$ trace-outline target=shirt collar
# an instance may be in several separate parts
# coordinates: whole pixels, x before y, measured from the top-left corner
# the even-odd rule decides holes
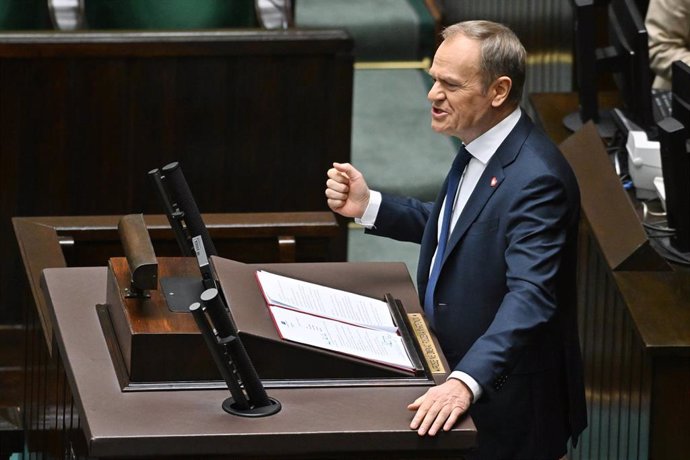
[[[485,165],[487,164],[500,145],[507,137],[517,124],[521,116],[521,110],[518,106],[513,112],[490,129],[465,146],[472,156]]]

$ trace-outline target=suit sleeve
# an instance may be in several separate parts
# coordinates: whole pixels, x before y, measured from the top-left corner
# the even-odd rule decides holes
[[[421,243],[422,237],[427,221],[432,209],[433,203],[427,203],[416,199],[400,197],[393,195],[382,193],[382,201],[373,227],[365,232],[372,234],[392,238],[396,240],[417,243]]]

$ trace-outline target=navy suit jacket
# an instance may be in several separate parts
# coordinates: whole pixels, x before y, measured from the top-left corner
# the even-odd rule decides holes
[[[483,396],[469,409],[478,429],[481,458],[556,458],[562,455],[568,438],[575,440],[587,424],[580,350],[577,329],[575,277],[576,249],[580,196],[574,174],[558,149],[523,113],[517,125],[493,155],[461,214],[447,245],[434,295],[434,330],[451,367],[471,375],[483,388]],[[437,223],[444,195],[442,191],[434,204],[384,194],[372,233],[421,244],[418,273],[419,299],[424,299],[432,257],[437,247]]]

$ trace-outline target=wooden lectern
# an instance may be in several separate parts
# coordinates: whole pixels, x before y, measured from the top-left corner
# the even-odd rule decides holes
[[[229,391],[221,380],[135,382],[118,380],[128,371],[123,359],[118,365],[112,356],[124,356],[113,330],[111,334],[104,333],[103,312],[108,316],[108,257],[122,254],[116,226],[120,216],[68,216],[12,219],[36,307],[28,312],[27,375],[25,411],[25,452],[51,458],[187,458],[409,458],[454,457],[475,444],[476,432],[470,418],[462,420],[453,431],[431,438],[421,438],[408,428],[412,415],[405,406],[446,375],[432,373],[430,377],[393,376],[339,379],[263,379],[269,396],[281,401],[280,413],[252,420],[225,413],[221,406]],[[375,296],[390,292],[423,322],[414,287],[403,263],[329,263],[328,241],[336,225],[331,213],[293,213],[283,214],[204,215],[220,253],[253,265],[244,265],[224,258],[221,263],[250,270],[266,267],[312,280],[332,280],[340,287]],[[159,256],[176,252],[160,251],[175,242],[163,216],[146,216],[146,224]],[[175,259],[163,259],[159,277],[184,274],[199,276],[198,268]],[[154,343],[152,368],[183,367],[184,356],[171,357]],[[174,326],[168,314],[150,322],[142,335],[166,335]],[[289,259],[271,252],[285,240],[294,241]],[[191,362],[208,360],[209,351],[202,348],[189,358]],[[241,297],[230,296],[232,303],[245,302]],[[431,335],[422,342],[436,344]],[[195,327],[189,335],[199,334]],[[437,357],[445,365],[442,354]]]
[[[101,458],[152,457],[172,455],[194,458],[211,456],[266,458],[307,455],[315,457],[419,458],[457,454],[474,446],[476,431],[470,418],[463,419],[455,429],[434,438],[421,437],[408,428],[412,415],[405,407],[435,383],[445,380],[448,370],[445,358],[439,352],[438,363],[429,358],[424,375],[409,375],[365,361],[295,344],[280,343],[253,274],[259,268],[373,297],[381,297],[388,292],[401,301],[409,314],[421,316],[421,307],[404,263],[334,263],[244,264],[213,256],[214,271],[226,297],[241,336],[261,375],[271,396],[281,402],[283,408],[273,416],[251,419],[226,414],[220,406],[228,391],[222,382],[199,378],[185,382],[163,379],[173,373],[174,363],[194,373],[194,367],[182,361],[203,361],[209,353],[201,347],[169,357],[170,347],[181,351],[185,344],[196,347],[190,337],[195,335],[189,313],[169,312],[144,301],[137,312],[132,305],[111,305],[119,260],[113,259],[111,267],[45,269],[42,282],[55,327],[56,341],[65,362],[65,370],[77,404],[89,456]],[[186,259],[163,261],[160,273],[192,274]],[[143,371],[143,365],[161,368],[156,382],[134,382],[130,374],[156,371]],[[430,350],[440,350],[434,337],[426,331],[420,342]],[[149,354],[140,364],[138,353]],[[154,340],[169,340],[164,347]],[[171,340],[165,335],[180,335]]]

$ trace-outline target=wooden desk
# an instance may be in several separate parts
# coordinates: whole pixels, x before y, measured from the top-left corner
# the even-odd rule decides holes
[[[560,146],[576,173],[582,194],[582,212],[578,264],[578,298],[580,331],[585,370],[589,423],[578,447],[569,457],[573,459],[677,459],[687,457],[687,435],[690,430],[690,287],[690,274],[686,269],[668,264],[650,248],[632,202],[622,188],[594,126],[590,124],[570,138],[560,122],[563,116],[577,107],[577,95],[573,94],[534,94],[531,100],[547,133],[556,141],[563,141]]]
[[[255,419],[242,418],[226,414],[219,405],[228,395],[227,390],[201,390],[124,392],[120,390],[96,312],[96,304],[105,302],[107,268],[64,268],[44,270],[44,285],[55,330],[55,340],[64,363],[66,386],[70,388],[79,414],[79,431],[71,430],[71,447],[79,457],[86,455],[99,458],[155,457],[176,455],[180,458],[222,457],[233,458],[246,456],[263,458],[301,456],[318,457],[416,458],[440,455],[453,455],[474,445],[476,432],[470,419],[464,419],[454,431],[432,438],[422,438],[408,428],[413,413],[406,410],[406,405],[424,392],[428,386],[414,384],[405,386],[384,384],[370,387],[327,386],[304,388],[273,388],[268,394],[282,403],[282,410],[273,416]],[[298,273],[317,273],[320,278],[366,280],[361,286],[370,296],[384,286],[396,296],[418,303],[409,298],[414,289],[403,263],[325,263],[292,265]]]

